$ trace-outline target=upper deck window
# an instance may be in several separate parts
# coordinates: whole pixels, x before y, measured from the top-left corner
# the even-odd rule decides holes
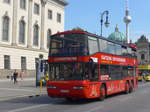
[[[121,45],[115,44],[116,51],[116,55],[122,55],[122,52]]]
[[[116,54],[115,50],[115,46],[114,43],[110,42],[107,42],[108,46],[107,44],[108,48],[107,46],[108,52],[108,53],[112,54]]]
[[[65,56],[80,56],[87,55],[88,51],[87,48],[86,39],[84,34],[59,34],[61,35],[56,35],[51,37],[50,48],[50,56],[60,56],[58,57]]]
[[[127,56],[128,50],[127,52],[127,48],[122,46],[122,54],[123,56]]]
[[[99,39],[100,51],[106,53],[108,52],[107,45],[107,41],[105,40]]]
[[[128,50],[128,54],[132,54],[132,50],[129,46],[127,49]]]
[[[89,54],[92,54],[98,52],[98,47],[97,38],[92,37],[88,37],[88,44],[89,50]]]

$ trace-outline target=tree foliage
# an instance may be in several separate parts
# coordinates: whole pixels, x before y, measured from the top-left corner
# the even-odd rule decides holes
[[[72,31],[84,31],[82,28],[78,27],[74,28],[73,27]]]

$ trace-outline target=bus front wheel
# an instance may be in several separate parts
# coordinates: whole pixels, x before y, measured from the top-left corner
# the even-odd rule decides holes
[[[104,85],[103,84],[100,88],[100,98],[98,98],[102,101],[105,99],[106,95],[106,89]]]

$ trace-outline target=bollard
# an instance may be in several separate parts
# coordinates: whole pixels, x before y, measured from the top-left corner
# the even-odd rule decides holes
[[[43,86],[43,79],[41,79],[40,82],[40,93],[39,97],[41,94],[41,93]]]
[[[42,89],[43,85],[42,86],[43,81],[41,79],[40,82],[40,89]]]

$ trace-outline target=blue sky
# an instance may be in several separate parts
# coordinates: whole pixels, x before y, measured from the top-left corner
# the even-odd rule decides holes
[[[110,33],[114,32],[114,29],[117,23],[119,27],[119,31],[124,33],[125,35],[125,24],[123,21],[123,19],[125,15],[125,0],[66,0],[69,4],[65,9],[65,30],[70,30],[75,27],[80,27],[85,30],[92,33],[96,33],[96,34],[100,35],[100,28],[101,30],[100,23],[100,15],[103,11],[108,10],[109,12],[109,18],[110,26],[107,28],[106,29],[103,25],[103,36],[108,37]],[[130,14],[132,17],[132,21],[130,24],[130,39],[134,40],[132,41],[135,42],[142,34],[146,35],[149,40],[150,34],[150,0],[129,0],[129,4]]]

